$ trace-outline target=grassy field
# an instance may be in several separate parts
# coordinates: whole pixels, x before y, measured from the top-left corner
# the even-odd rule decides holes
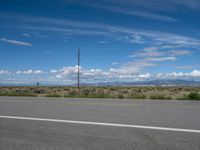
[[[200,100],[200,87],[174,87],[148,86],[138,87],[139,86],[126,87],[83,87],[79,90],[78,91],[76,87],[59,87],[43,86],[39,87],[33,86],[24,86],[19,87],[0,87],[0,96],[26,96],[53,97],[58,97],[79,98],[105,98],[136,99],[144,99],[165,100]]]

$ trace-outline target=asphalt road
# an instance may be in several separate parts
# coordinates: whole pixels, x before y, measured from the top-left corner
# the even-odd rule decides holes
[[[0,145],[0,150],[161,150],[200,150],[200,133],[179,131],[165,130],[159,129],[159,130],[140,128],[136,128],[112,126],[78,123],[50,121],[6,118],[1,117],[2,116],[29,117],[34,118],[54,119],[90,122],[121,124],[130,125],[158,127],[195,130],[200,132],[200,102],[182,101],[154,101],[132,100],[91,99],[79,99],[45,98],[33,98],[11,97],[0,97]]]

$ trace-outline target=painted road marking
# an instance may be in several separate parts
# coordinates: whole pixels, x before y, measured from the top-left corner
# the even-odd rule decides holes
[[[196,133],[200,133],[200,130],[185,129],[177,128],[158,127],[150,126],[133,125],[124,124],[108,123],[96,122],[80,121],[68,120],[54,119],[38,118],[28,117],[12,116],[4,116],[0,115],[0,118],[8,119],[12,119],[27,120],[40,121],[53,122],[68,123],[79,124],[90,125],[107,126],[120,127],[133,128],[144,129],[159,130],[170,131],[185,132]]]

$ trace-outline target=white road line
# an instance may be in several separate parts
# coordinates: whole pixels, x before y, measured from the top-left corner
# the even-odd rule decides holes
[[[40,121],[53,122],[68,123],[79,124],[92,125],[105,126],[122,127],[133,128],[144,129],[159,130],[170,131],[185,132],[196,133],[200,133],[200,130],[185,129],[177,128],[172,128],[160,127],[146,126],[134,125],[122,124],[108,123],[96,122],[80,121],[67,120],[53,119],[38,118],[28,117],[11,116],[4,116],[0,115],[0,118],[8,119],[12,119],[27,120]]]

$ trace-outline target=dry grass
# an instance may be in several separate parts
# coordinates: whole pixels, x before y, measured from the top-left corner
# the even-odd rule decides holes
[[[135,99],[172,99],[186,100],[184,99],[193,100],[200,100],[200,87],[166,87],[156,86],[154,87],[150,86],[136,87],[138,86],[126,87],[81,87],[80,91],[77,90],[76,87],[53,87],[49,86],[39,87],[32,86],[28,87],[0,87],[0,96],[38,96],[55,97],[84,98],[117,98],[124,99],[122,98]]]

